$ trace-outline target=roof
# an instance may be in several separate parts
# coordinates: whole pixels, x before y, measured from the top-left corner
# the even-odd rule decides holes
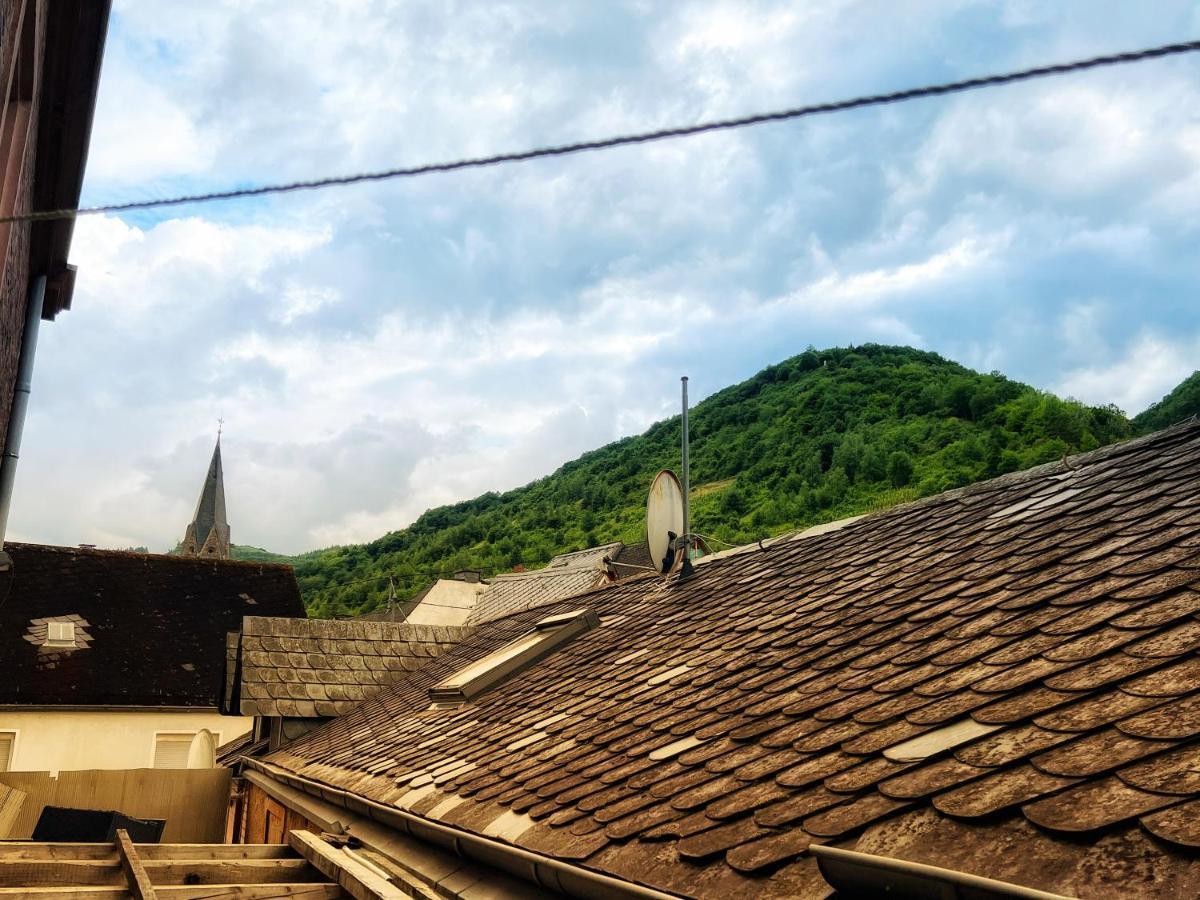
[[[418,601],[409,608],[404,621],[414,624],[461,626],[465,624],[482,594],[488,590],[488,585],[481,582],[469,582],[456,579],[438,579],[427,591],[423,592]]]
[[[221,556],[228,556],[230,529],[227,520],[220,441],[218,437],[193,518],[188,528],[184,543],[184,552],[198,555],[215,529]]]
[[[660,566],[651,557],[648,542],[644,541],[624,546],[613,556],[611,567],[619,577],[627,577],[638,574],[645,570],[659,571]]]
[[[353,620],[324,620],[245,616],[236,652],[227,655],[226,682],[235,701],[228,710],[231,714],[312,718],[335,716],[345,712],[409,672],[414,671],[462,640],[470,631],[464,628]]]
[[[4,661],[5,677],[0,679],[0,705],[59,705],[178,706],[216,708],[222,689],[226,633],[239,628],[246,612],[269,616],[298,616],[304,613],[298,587],[290,566],[12,543],[4,545],[13,561],[11,573],[0,573],[0,657]],[[78,648],[61,649],[42,646],[49,620],[74,622]]]
[[[375,698],[267,757],[263,766],[476,834],[486,832],[518,846],[621,878],[691,895],[824,896],[828,889],[808,848],[820,842],[1066,894],[1193,897],[1200,889],[1200,777],[1200,424],[1191,423],[1141,439],[880,512],[834,530],[703,563],[682,583],[647,574],[549,607],[488,622],[473,637]],[[594,608],[603,624],[468,705],[431,707],[428,687],[525,632],[541,616],[582,606]]]
[[[620,551],[623,545],[618,541],[596,547],[554,556],[545,568],[531,571],[498,575],[492,578],[486,591],[482,594],[467,620],[468,624],[479,624],[520,611],[542,606],[588,590],[610,581],[603,561]]]
[[[32,203],[33,210],[51,210],[78,207],[87,156],[110,7],[110,0],[57,0],[46,5],[45,34]],[[75,269],[66,263],[75,221],[73,217],[33,223],[30,227],[30,274],[48,276],[42,318],[53,319],[61,310],[71,308]]]
[[[268,740],[264,738],[255,740],[255,730],[251,729],[230,740],[216,748],[215,755],[215,762],[216,766],[232,767],[242,755],[252,751],[255,745],[261,745],[258,749],[265,749],[268,744]]]

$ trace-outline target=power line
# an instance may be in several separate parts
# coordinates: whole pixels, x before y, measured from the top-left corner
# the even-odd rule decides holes
[[[369,172],[147,200],[87,207],[38,211],[0,218],[0,224],[17,222],[68,219],[86,215],[130,211],[294,192],[487,167],[653,142],[800,118],[951,94],[1099,68],[1127,64],[1200,51],[1200,41],[1190,41],[956,81],[830,102],[664,129],[501,154]]]

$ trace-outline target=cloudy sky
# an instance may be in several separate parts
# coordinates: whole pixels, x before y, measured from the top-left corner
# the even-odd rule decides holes
[[[375,537],[435,505],[521,484],[590,449],[676,411],[678,375],[688,373],[696,399],[812,345],[903,342],[1085,400],[1138,412],[1200,365],[1200,58],[1161,61],[948,98],[498,169],[276,198],[80,220],[71,254],[80,271],[72,310],[44,329],[10,532],[18,539],[167,549],[183,536],[222,416],[227,493],[234,539],[287,553]],[[942,0],[743,2],[405,2],[342,0],[116,0],[83,202],[101,203],[454,158],[728,116],[1200,37],[1200,12],[1191,0],[1153,3]]]

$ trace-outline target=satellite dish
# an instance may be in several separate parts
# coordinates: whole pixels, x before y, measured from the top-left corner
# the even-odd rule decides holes
[[[195,736],[190,745],[187,763],[187,769],[210,769],[216,766],[216,742],[211,732],[206,729],[201,729]]]
[[[655,476],[650,489],[647,505],[646,522],[646,533],[649,551],[655,568],[659,569],[671,548],[671,534],[678,537],[684,529],[683,491],[678,477],[671,470],[662,470]]]

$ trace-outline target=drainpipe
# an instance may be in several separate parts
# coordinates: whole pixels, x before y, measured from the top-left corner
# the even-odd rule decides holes
[[[46,286],[46,277],[42,275],[35,278],[31,286],[21,345],[17,376],[9,418],[6,442],[0,462],[0,571],[10,571],[12,564],[11,558],[3,551],[3,547],[11,505],[17,465],[25,420],[28,408],[32,382],[33,370]]]

